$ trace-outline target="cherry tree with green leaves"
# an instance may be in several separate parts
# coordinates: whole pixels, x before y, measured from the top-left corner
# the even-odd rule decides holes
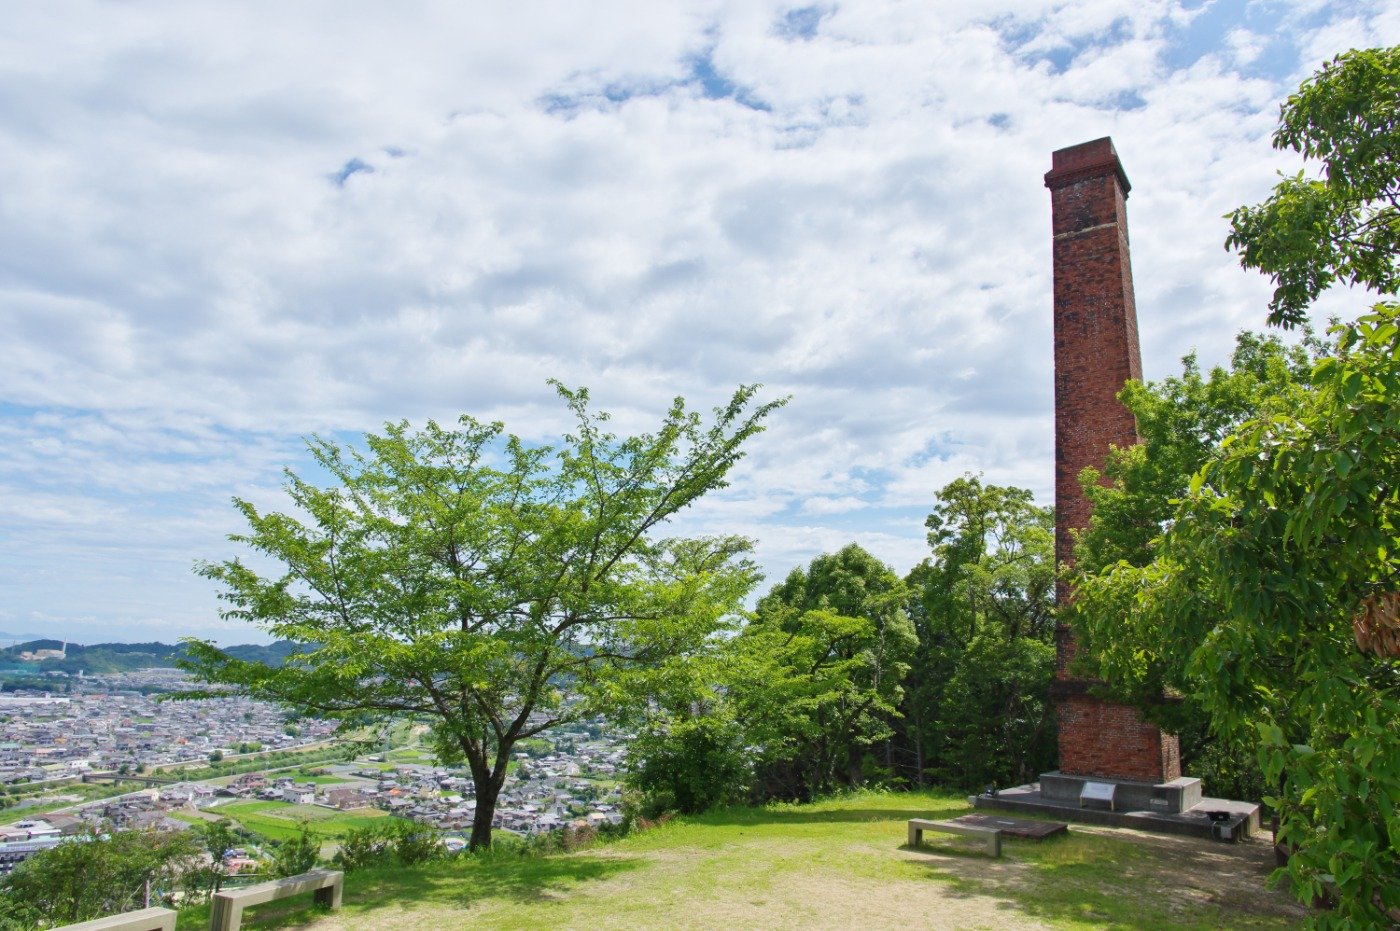
[[[577,425],[559,446],[531,446],[496,424],[463,416],[456,426],[389,424],[382,435],[367,435],[362,450],[319,439],[309,445],[316,463],[333,481],[323,488],[288,471],[285,489],[297,513],[263,512],[247,501],[234,499],[250,530],[232,537],[276,570],[266,573],[240,558],[200,565],[198,572],[220,584],[225,617],[253,623],[277,638],[300,644],[280,668],[239,660],[207,642],[189,641],[188,669],[215,686],[349,723],[409,718],[427,722],[439,760],[467,763],[477,796],[470,846],[488,847],[497,802],[515,745],[563,724],[613,712],[649,687],[658,671],[705,650],[760,577],[740,537],[667,538],[659,535],[666,522],[705,494],[726,485],[726,476],[781,401],[757,404],[757,387],[742,387],[707,425],[678,398],[655,432],[619,438],[606,430],[608,415],[590,410],[588,392],[555,385]]]

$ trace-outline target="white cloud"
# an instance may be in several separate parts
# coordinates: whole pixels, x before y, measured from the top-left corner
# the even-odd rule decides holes
[[[770,574],[856,539],[905,571],[924,553],[922,520],[938,487],[967,470],[1050,495],[1049,199],[1040,182],[1052,149],[1112,133],[1134,186],[1130,207],[1146,374],[1161,377],[1193,346],[1207,363],[1227,356],[1235,329],[1262,324],[1266,282],[1241,272],[1222,246],[1225,211],[1262,196],[1286,160],[1267,146],[1278,101],[1324,54],[1397,34],[1389,4],[1319,4],[1291,11],[1299,58],[1275,75],[1252,67],[1267,59],[1241,20],[1184,67],[1170,64],[1174,42],[1209,10],[1170,2],[841,3],[785,20],[791,5],[620,3],[496,5],[61,3],[18,6],[0,39],[0,161],[8,170],[0,206],[0,552],[7,617],[67,617],[75,630],[219,631],[211,588],[188,572],[193,559],[227,554],[234,493],[271,505],[282,464],[305,464],[297,438],[318,431],[350,435],[395,418],[452,420],[463,409],[543,440],[567,426],[546,378],[589,387],[623,430],[646,428],[677,393],[706,409],[746,381],[792,397],[722,494],[694,509],[681,526],[753,535]]]

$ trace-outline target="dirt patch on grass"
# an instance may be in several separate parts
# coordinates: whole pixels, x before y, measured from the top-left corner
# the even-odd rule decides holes
[[[1159,870],[1152,879],[1169,897],[1173,895],[1190,902],[1208,902],[1246,913],[1293,918],[1301,921],[1308,911],[1287,895],[1286,884],[1276,887],[1270,886],[1267,881],[1275,868],[1273,846],[1267,835],[1232,844],[1205,842],[1193,838],[1159,835],[1135,831],[1121,831],[1131,837],[1134,844],[1158,854],[1154,861],[1170,864],[1170,872],[1164,876]],[[1104,829],[1084,828],[1085,833],[1096,833]]]

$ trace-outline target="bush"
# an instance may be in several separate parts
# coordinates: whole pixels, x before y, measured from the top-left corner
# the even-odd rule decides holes
[[[442,858],[446,853],[435,831],[423,825],[405,821],[396,821],[364,828],[350,830],[341,841],[341,849],[334,859],[335,863],[347,872],[395,863],[405,866],[412,866]]]
[[[386,865],[392,859],[392,851],[388,837],[383,829],[377,826],[352,829],[340,840],[340,849],[334,858],[334,863],[346,872]]]
[[[89,832],[84,839],[59,845],[31,856],[0,882],[0,929],[9,926],[27,928],[69,924],[139,908],[147,889],[170,888],[195,869],[199,859],[198,840],[191,832],[164,833],[145,831],[101,833]]]
[[[309,829],[304,822],[299,835],[280,844],[275,850],[272,868],[273,874],[278,877],[286,877],[298,875],[307,872],[315,867],[319,858],[320,843],[310,835]]]
[[[400,822],[391,829],[390,839],[394,857],[401,865],[410,866],[441,858],[446,853],[436,832],[425,826],[409,822]]]
[[[654,817],[665,810],[693,814],[746,797],[752,778],[751,751],[746,747],[740,726],[731,719],[715,716],[678,719],[642,732],[629,745],[629,771],[627,782],[638,794],[638,808],[643,815]]]

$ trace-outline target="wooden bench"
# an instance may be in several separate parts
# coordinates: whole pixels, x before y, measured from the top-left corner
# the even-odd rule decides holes
[[[311,892],[316,902],[334,908],[341,906],[343,886],[343,871],[315,870],[296,876],[239,889],[222,891],[215,894],[212,901],[210,931],[239,931],[244,908]]]
[[[908,844],[912,847],[918,846],[922,840],[922,834],[925,830],[958,835],[983,838],[988,856],[1001,857],[1001,830],[984,826],[944,821],[936,821],[920,819],[909,819],[908,824]]]
[[[176,925],[177,913],[169,908],[152,907],[141,910],[64,926],[54,931],[174,931]]]

